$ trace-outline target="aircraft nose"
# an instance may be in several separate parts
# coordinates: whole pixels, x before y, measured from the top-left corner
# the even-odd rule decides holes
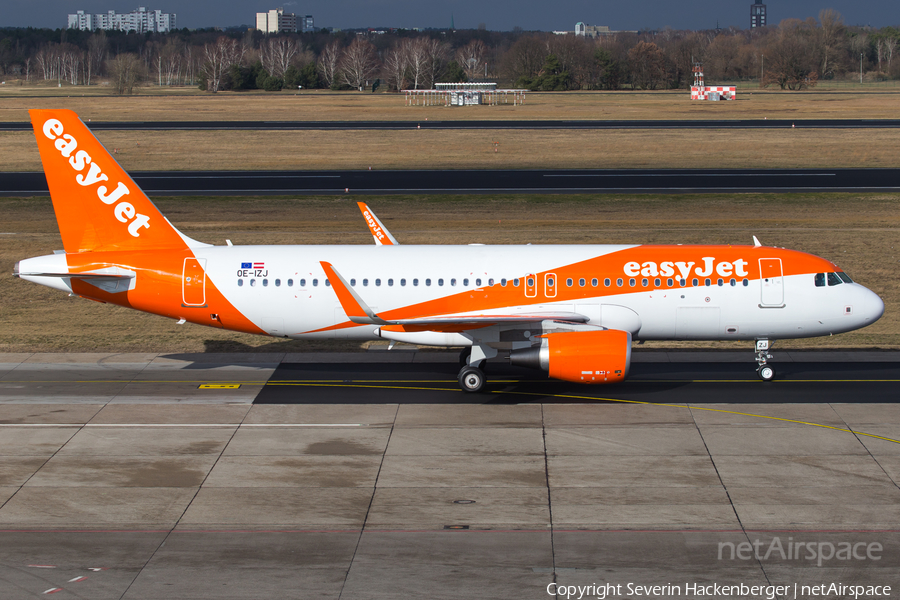
[[[878,320],[884,314],[884,302],[877,294],[866,288],[863,288],[863,293],[859,303],[859,314],[863,319],[864,324],[868,325]]]

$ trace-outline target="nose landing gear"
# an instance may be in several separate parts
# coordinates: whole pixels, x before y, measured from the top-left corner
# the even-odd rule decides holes
[[[775,376],[775,369],[771,366],[767,364],[767,360],[774,357],[768,351],[771,345],[769,339],[760,339],[756,341],[756,360],[758,364],[757,374],[762,381],[771,381]]]

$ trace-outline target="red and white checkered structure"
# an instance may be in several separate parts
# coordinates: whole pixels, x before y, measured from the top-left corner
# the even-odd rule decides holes
[[[720,100],[731,100],[735,99],[736,93],[736,86],[691,86],[691,100],[709,100],[709,93],[717,93]]]

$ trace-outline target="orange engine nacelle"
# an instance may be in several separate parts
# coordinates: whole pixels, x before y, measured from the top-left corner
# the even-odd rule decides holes
[[[549,333],[542,337],[541,345],[529,349],[513,351],[510,355],[510,362],[514,365],[538,368],[548,373],[551,378],[580,383],[592,383],[597,384],[623,381],[627,375],[630,367],[631,349],[631,334],[625,331],[615,330],[598,330]]]

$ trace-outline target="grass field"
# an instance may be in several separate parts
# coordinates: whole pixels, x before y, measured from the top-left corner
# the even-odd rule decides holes
[[[900,168],[900,130],[813,129],[783,129],[779,130],[726,130],[704,131],[659,130],[565,130],[535,131],[507,130],[313,131],[284,132],[274,131],[163,132],[99,131],[97,136],[126,170],[271,170],[394,169],[647,168]],[[4,156],[0,172],[41,171],[41,164],[32,132],[0,133]]]
[[[765,244],[796,248],[833,260],[858,281],[881,295],[887,306],[885,316],[870,328],[833,337],[779,342],[777,348],[900,348],[900,281],[896,275],[900,262],[900,209],[894,196],[841,194],[791,195],[730,194],[726,195],[626,196],[605,195],[364,197],[402,244],[526,243],[751,243],[754,234]],[[0,199],[0,352],[79,351],[298,351],[358,348],[360,344],[287,342],[190,325],[179,326],[172,320],[75,298],[10,276],[15,260],[51,252],[62,247],[49,199]],[[290,198],[282,197],[236,198],[155,198],[162,212],[187,235],[219,245],[228,237],[236,244],[326,244],[330,243],[369,244],[373,243],[353,198]],[[746,343],[646,343],[645,348],[676,347],[729,347],[751,350]]]
[[[409,121],[470,119],[527,120],[592,119],[605,120],[636,119],[880,119],[900,117],[900,87],[882,89],[874,85],[848,90],[788,92],[738,86],[737,100],[725,102],[691,101],[687,90],[644,92],[529,92],[524,105],[502,104],[495,106],[448,107],[444,106],[408,106],[403,94],[315,91],[270,93],[228,92],[209,94],[186,88],[145,88],[149,93],[132,96],[108,96],[109,89],[100,86],[63,88],[0,86],[0,121],[28,121],[27,110],[38,108],[68,108],[76,111],[84,121],[169,121],[189,120],[314,121],[383,120]]]

